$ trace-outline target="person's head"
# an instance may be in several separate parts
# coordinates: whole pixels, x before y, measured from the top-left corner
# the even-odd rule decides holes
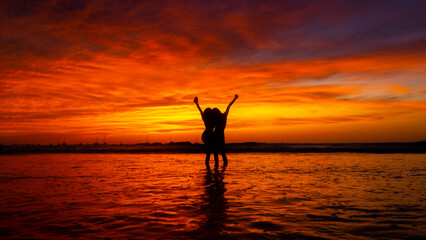
[[[221,113],[221,112],[218,108],[214,108],[213,110],[212,108],[213,115],[220,115]]]
[[[212,114],[212,109],[210,108],[206,108],[203,113],[205,117],[210,117]]]
[[[214,121],[215,120],[219,120],[222,114],[220,110],[218,108],[214,108],[213,110],[212,108],[212,113]]]
[[[203,113],[203,117],[204,121],[208,124],[213,122],[213,112],[211,108],[206,108]]]

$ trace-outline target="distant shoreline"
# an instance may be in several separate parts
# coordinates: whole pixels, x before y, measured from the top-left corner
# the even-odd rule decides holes
[[[323,144],[305,143],[258,143],[254,142],[226,144],[226,152],[231,153],[262,152],[282,152],[305,153],[323,153],[342,152],[365,153],[426,153],[426,141],[419,142],[397,143],[327,143]],[[46,153],[204,153],[204,144],[193,144],[189,142],[180,142],[174,143],[172,142],[167,144],[156,143],[150,144],[130,144],[110,145],[106,144],[50,145],[0,145],[0,154],[23,154]]]

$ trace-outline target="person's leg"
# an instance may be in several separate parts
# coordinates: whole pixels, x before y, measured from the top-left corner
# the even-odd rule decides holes
[[[209,163],[211,152],[211,146],[208,144],[206,144],[206,155],[205,164],[207,169],[210,169]]]
[[[223,159],[224,165],[225,166],[229,165],[228,164],[228,161],[225,151],[222,151],[221,154]]]
[[[210,152],[206,152],[206,156],[205,163],[207,169],[209,169],[210,168],[209,163],[210,156]]]
[[[219,164],[219,160],[218,153],[216,150],[214,153],[215,167],[216,168],[217,168]]]

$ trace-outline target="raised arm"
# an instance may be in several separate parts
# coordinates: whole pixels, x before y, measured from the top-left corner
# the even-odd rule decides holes
[[[236,93],[234,99],[230,102],[224,114],[226,117],[228,115],[230,108],[234,102],[235,102],[238,97],[238,96]]]
[[[200,112],[200,113],[203,118],[203,112],[198,103],[198,97],[195,97],[194,99],[194,103],[195,103],[197,107]]]

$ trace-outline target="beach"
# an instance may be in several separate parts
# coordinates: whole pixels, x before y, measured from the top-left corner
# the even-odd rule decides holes
[[[423,239],[426,235],[425,194],[426,154],[314,153],[238,153],[228,154],[229,166],[223,167],[206,169],[203,154],[118,154],[114,153],[90,154],[65,154],[28,154],[0,156],[0,236],[4,239],[208,239],[397,239]]]

